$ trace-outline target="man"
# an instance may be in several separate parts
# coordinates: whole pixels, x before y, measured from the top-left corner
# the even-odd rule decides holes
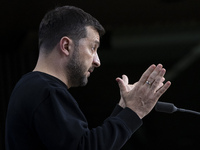
[[[88,78],[95,68],[100,67],[100,61],[97,52],[100,42],[100,36],[104,34],[104,29],[97,20],[87,13],[80,9],[72,6],[64,6],[48,12],[41,22],[39,30],[39,56],[37,64],[33,71],[23,76],[17,84],[12,93],[9,103],[6,124],[6,150],[38,150],[42,149],[55,150],[119,150],[131,136],[142,124],[142,118],[148,114],[152,109],[161,95],[168,89],[171,83],[169,81],[164,84],[164,75],[166,71],[161,64],[156,65],[151,65],[144,73],[138,82],[133,85],[129,84],[128,79],[126,75],[116,79],[119,85],[121,96],[120,102],[113,111],[110,117],[105,120],[103,125],[91,130],[88,128],[88,124],[76,101],[67,90],[71,87],[83,86],[87,84]]]

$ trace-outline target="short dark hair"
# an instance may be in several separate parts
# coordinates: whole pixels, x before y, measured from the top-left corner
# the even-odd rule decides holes
[[[56,9],[52,10],[47,13],[46,14],[42,20],[39,27],[39,48],[43,48],[50,51],[52,49],[53,49],[63,36],[67,36],[73,40],[76,43],[82,38],[86,37],[86,26],[91,26],[95,29],[96,29],[100,36],[101,37],[105,32],[104,28],[103,27],[99,22],[99,21],[92,16],[81,9],[74,6],[63,6],[61,7],[57,7]]]

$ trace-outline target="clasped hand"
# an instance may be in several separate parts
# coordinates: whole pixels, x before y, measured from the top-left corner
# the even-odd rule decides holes
[[[164,84],[165,79],[164,76],[166,71],[161,64],[156,65],[152,65],[144,72],[139,81],[134,84],[129,84],[128,77],[125,75],[122,76],[122,78],[115,78],[118,83],[120,90],[121,99],[120,100],[119,105],[123,107],[128,107],[134,111],[141,119],[149,113],[153,108],[158,100],[166,91],[170,86],[172,82],[168,81]]]

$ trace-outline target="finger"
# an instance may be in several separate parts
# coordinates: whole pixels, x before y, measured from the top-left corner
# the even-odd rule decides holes
[[[150,75],[148,78],[146,83],[151,84],[155,81],[155,79],[160,72],[163,66],[161,65],[163,64],[158,64],[154,70]]]
[[[161,82],[164,82],[165,80],[164,76],[163,78],[162,76]]]
[[[122,75],[123,82],[124,81],[127,85],[129,82],[129,80],[127,76],[126,75]]]
[[[119,89],[120,87],[120,92],[122,92],[122,94],[125,90],[126,92],[126,87],[124,81],[120,78],[116,78],[116,80],[118,83]]]
[[[159,99],[167,90],[171,85],[171,82],[169,81],[165,83],[156,93],[156,99]]]
[[[164,84],[163,81],[164,83],[165,79],[166,78],[162,77],[160,82],[158,86],[155,91],[156,91],[161,88]]]
[[[166,79],[162,76],[164,76],[166,71],[163,67],[157,76],[156,75],[154,82],[152,84],[151,88],[153,91],[157,91],[160,87],[161,83]]]
[[[144,84],[148,78],[151,73],[153,72],[156,67],[154,64],[150,66],[142,75],[138,83],[139,84]]]
[[[165,84],[161,82],[156,88],[154,92],[155,92],[161,88],[161,87]]]

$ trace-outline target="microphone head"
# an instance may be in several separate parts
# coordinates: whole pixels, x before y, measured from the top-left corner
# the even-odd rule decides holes
[[[177,107],[173,104],[172,103],[160,102],[158,101],[155,106],[155,110],[159,112],[169,113],[173,113],[173,112],[177,111]]]

